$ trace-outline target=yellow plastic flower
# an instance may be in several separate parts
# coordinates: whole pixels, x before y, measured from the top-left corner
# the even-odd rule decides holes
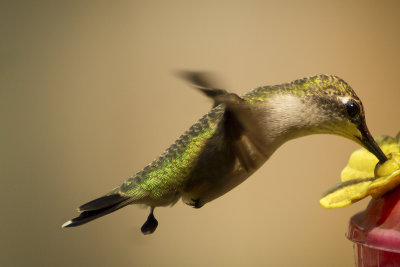
[[[396,187],[400,184],[400,131],[395,138],[384,136],[378,136],[375,140],[389,159],[384,164],[378,164],[378,159],[370,152],[363,148],[354,151],[351,155],[348,163],[341,173],[341,178],[342,182],[334,186],[324,193],[323,197],[320,201],[321,205],[326,208],[338,208],[347,206],[364,198],[370,195],[374,198],[377,198]]]

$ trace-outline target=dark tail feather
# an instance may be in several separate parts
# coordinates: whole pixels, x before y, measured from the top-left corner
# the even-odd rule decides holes
[[[114,194],[110,195],[106,195],[86,203],[79,207],[79,211],[81,212],[88,211],[96,210],[108,207],[115,204],[119,203],[122,201],[128,199],[123,197],[122,197],[118,194]]]
[[[112,195],[104,196],[89,202],[81,206],[79,209],[81,212],[79,216],[67,222],[62,225],[63,228],[68,227],[73,227],[81,225],[91,221],[102,216],[106,215],[119,209],[129,204],[130,204],[130,198],[121,196],[118,194],[114,194]]]

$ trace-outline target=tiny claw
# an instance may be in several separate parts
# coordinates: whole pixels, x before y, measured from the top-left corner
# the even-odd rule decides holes
[[[198,209],[202,207],[204,204],[203,205],[200,201],[200,199],[190,199],[194,202],[188,204],[194,208]]]
[[[151,208],[151,211],[146,221],[141,228],[141,232],[145,235],[152,234],[156,229],[158,225],[158,222],[155,218],[153,213],[154,209],[155,208]]]

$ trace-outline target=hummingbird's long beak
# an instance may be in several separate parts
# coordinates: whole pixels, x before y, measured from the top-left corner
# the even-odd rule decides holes
[[[387,159],[386,155],[383,152],[371,135],[366,125],[364,124],[358,128],[360,130],[362,137],[360,138],[359,139],[361,143],[364,147],[378,158],[380,163],[384,163]]]

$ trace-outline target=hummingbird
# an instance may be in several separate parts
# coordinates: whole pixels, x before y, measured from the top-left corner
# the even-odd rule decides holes
[[[180,199],[185,203],[195,208],[200,208],[207,203],[223,195],[243,182],[265,163],[276,150],[287,141],[312,134],[334,134],[354,141],[364,147],[378,158],[381,164],[388,159],[372,137],[366,125],[364,109],[362,103],[350,86],[339,77],[331,75],[317,75],[277,85],[259,87],[241,96],[219,88],[206,72],[180,72],[181,77],[190,82],[192,86],[199,90],[213,101],[212,109],[195,123],[155,160],[110,192],[79,207],[79,216],[65,223],[62,227],[72,227],[81,225],[132,204],[143,204],[150,208],[150,212],[141,229],[143,234],[152,234],[159,224],[154,215],[155,207],[172,206]]]

